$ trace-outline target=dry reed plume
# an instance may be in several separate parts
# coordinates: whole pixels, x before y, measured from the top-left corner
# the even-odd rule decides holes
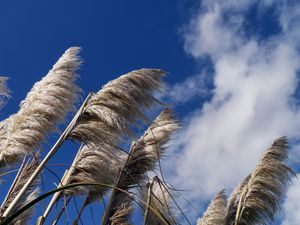
[[[143,111],[149,108],[158,102],[153,96],[154,92],[161,90],[163,86],[162,79],[166,73],[157,69],[143,69],[130,72],[108,83],[98,92],[90,97],[82,112],[76,121],[75,125],[68,134],[69,138],[74,140],[83,141],[85,144],[81,150],[73,163],[73,167],[68,174],[66,180],[66,184],[70,184],[82,181],[96,183],[113,184],[117,178],[118,173],[124,164],[127,157],[119,151],[117,147],[122,138],[126,136],[130,136],[139,121],[149,122]],[[65,193],[70,194],[88,194],[88,198],[85,204],[86,205],[102,197],[107,188],[93,186],[95,187],[79,187]],[[49,210],[53,205],[48,205]],[[53,199],[53,202],[57,200]]]
[[[165,149],[165,145],[169,140],[173,132],[177,130],[179,126],[173,115],[171,110],[167,109],[160,113],[160,114],[150,126],[142,137],[138,141],[133,143],[131,147],[130,153],[126,162],[119,176],[116,186],[121,189],[127,191],[136,186],[140,186],[140,185],[146,178],[147,172],[153,170],[157,162],[163,154]],[[111,197],[111,205],[106,213],[106,218],[102,221],[106,223],[105,219],[114,218],[115,214],[119,212],[121,208],[123,208],[124,198],[127,205],[128,197],[125,193],[118,191],[114,191]],[[130,215],[123,215],[127,217],[124,220]]]
[[[130,154],[126,163],[123,170],[123,176],[120,177],[120,187],[128,190],[131,186],[136,184],[144,179],[146,175],[146,172],[150,171],[154,169],[156,164],[161,157],[164,153],[165,149],[165,145],[170,139],[173,132],[177,130],[179,126],[173,115],[171,110],[165,108],[159,115],[155,120],[150,126],[142,137],[138,141],[133,143],[131,149]]]
[[[119,172],[125,163],[127,155],[125,153],[115,149],[114,147],[109,145],[103,144],[103,146],[90,144],[88,145],[84,145],[79,154],[79,156],[75,164],[75,167],[68,180],[67,183],[68,184],[83,182],[97,183],[101,183],[113,185],[117,178]],[[93,201],[97,199],[101,199],[107,189],[106,187],[102,187],[92,186],[94,187],[83,186],[67,191],[68,194],[89,194],[90,198],[89,201]]]
[[[75,107],[75,103],[79,96],[80,89],[75,83],[77,76],[76,71],[81,63],[78,53],[81,48],[73,47],[67,50],[43,79],[35,84],[24,100],[20,103],[20,109],[17,113],[12,115],[2,123],[1,130],[1,134],[5,135],[1,137],[0,156],[1,165],[9,165],[22,159],[22,158],[35,150],[45,138],[49,132],[55,130],[58,123],[63,121],[67,113]]]
[[[224,190],[223,190],[219,192],[210,203],[208,207],[204,213],[202,217],[203,218],[198,219],[197,224],[198,225],[224,225],[225,221],[226,211],[227,202],[227,198],[224,192]]]
[[[156,69],[139,69],[126,74],[106,84],[101,90],[91,97],[85,111],[78,122],[76,126],[70,134],[70,138],[89,143],[101,143],[106,142],[110,145],[112,140],[115,145],[122,136],[125,134],[129,135],[133,133],[132,129],[138,120],[149,121],[143,113],[144,109],[149,108],[158,102],[153,96],[153,92],[161,90],[162,86],[162,79],[165,74],[163,71]]]
[[[255,170],[251,174],[248,181],[244,182],[244,185],[242,185],[237,207],[235,221],[227,221],[227,224],[244,225],[248,225],[269,224],[274,221],[275,214],[279,211],[281,201],[282,201],[288,185],[290,184],[292,177],[296,175],[286,163],[287,159],[287,139],[283,137],[274,141],[274,142],[266,151],[257,165]]]
[[[232,225],[235,219],[238,206],[242,191],[245,185],[247,185],[248,182],[250,178],[251,174],[250,174],[238,185],[235,188],[232,192],[228,200],[228,203],[226,209],[225,225]]]

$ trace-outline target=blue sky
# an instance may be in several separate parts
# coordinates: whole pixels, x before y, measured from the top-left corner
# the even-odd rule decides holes
[[[164,69],[173,75],[172,80],[183,80],[182,74],[189,74],[193,72],[195,62],[187,57],[182,49],[183,41],[179,34],[179,27],[186,16],[183,12],[188,5],[165,1],[155,3],[135,1],[113,1],[109,2],[101,1],[89,1],[85,4],[80,1],[46,1],[16,2],[12,1],[8,3],[1,3],[1,62],[2,74],[10,75],[12,80],[10,85],[14,85],[13,80],[19,77],[26,77],[28,81],[28,86],[23,85],[24,91],[28,90],[32,82],[37,80],[46,72],[65,49],[71,46],[81,46],[83,50],[82,56],[85,62],[81,72],[81,83],[84,89],[97,91],[102,84],[119,75],[134,69],[144,67],[156,67]],[[14,62],[19,62],[17,68]]]
[[[300,129],[299,90],[299,44],[300,6],[297,1],[287,0],[227,0],[203,1],[189,0],[177,1],[173,0],[157,1],[57,1],[11,1],[0,2],[0,74],[10,77],[8,84],[13,96],[0,114],[3,119],[18,110],[18,105],[35,82],[42,78],[65,50],[72,46],[81,46],[84,63],[79,73],[81,77],[79,83],[86,93],[97,90],[108,81],[132,70],[147,67],[161,68],[171,74],[165,79],[168,83],[167,92],[162,98],[173,106],[183,124],[183,130],[173,141],[165,162],[164,170],[170,182],[180,189],[190,190],[184,196],[194,204],[201,215],[209,200],[220,190],[226,187],[228,195],[234,186],[254,168],[259,157],[268,145],[277,137],[287,135],[291,141],[291,163],[297,172],[300,161],[300,151],[298,145]],[[300,183],[297,179],[288,192],[288,200],[284,203],[282,213],[276,223],[284,225],[293,225],[300,224]],[[70,153],[75,146],[69,142],[54,159],[55,163],[69,163],[72,159]],[[47,187],[56,180],[46,173]],[[182,201],[182,207],[188,212],[192,211],[189,205]],[[60,168],[53,168],[59,175],[64,171]],[[196,216],[191,212],[191,223],[195,222]],[[45,148],[51,146],[52,138]],[[86,212],[85,219],[90,216]]]

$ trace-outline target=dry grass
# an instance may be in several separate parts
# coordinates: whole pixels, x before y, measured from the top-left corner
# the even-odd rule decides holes
[[[172,205],[170,199],[175,202],[171,193],[163,181],[158,176],[149,181],[148,173],[157,170],[156,166],[166,151],[166,147],[173,133],[180,127],[171,109],[164,109],[153,122],[144,113],[161,103],[154,97],[155,93],[162,90],[165,73],[158,69],[140,69],[128,73],[108,83],[83,104],[74,118],[50,153],[49,159],[58,149],[67,138],[83,143],[64,184],[87,183],[94,186],[79,186],[64,192],[70,196],[84,195],[86,200],[75,223],[79,222],[81,214],[86,206],[106,197],[110,185],[114,185],[102,221],[102,225],[127,225],[132,224],[131,217],[136,205],[132,202],[142,203],[143,207],[138,209],[144,213],[144,225],[179,224],[180,219],[175,214],[176,209]],[[20,110],[6,119],[0,122],[0,163],[2,167],[20,162],[24,157],[36,152],[40,145],[50,133],[57,129],[57,125],[65,120],[67,113],[73,110],[81,92],[80,87],[75,83],[78,77],[77,71],[81,64],[81,60],[78,55],[80,48],[72,47],[67,50],[43,79],[35,84],[20,105]],[[197,225],[254,225],[269,224],[274,221],[274,217],[279,210],[288,186],[295,174],[289,166],[287,160],[288,151],[286,138],[282,137],[276,140],[266,151],[252,173],[236,187],[228,200],[223,191],[219,192],[212,200],[202,218],[198,220]],[[32,174],[41,172],[37,169],[37,161],[33,160],[22,165],[5,199],[2,204],[0,218],[1,223],[8,217],[38,196],[37,181]],[[13,224],[26,224],[28,220],[34,213],[32,207],[13,220]],[[5,83],[6,78],[0,77],[0,107],[5,103],[4,99],[10,95]],[[137,135],[137,130],[146,125],[150,126],[139,139],[132,141]],[[120,151],[123,143],[132,145],[129,151]],[[43,224],[48,214],[46,213],[38,224]],[[135,193],[142,192],[139,199]],[[108,186],[95,186],[100,183]],[[41,165],[48,161],[41,161]]]

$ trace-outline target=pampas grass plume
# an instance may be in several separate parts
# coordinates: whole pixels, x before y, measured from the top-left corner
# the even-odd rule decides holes
[[[75,107],[75,103],[79,96],[80,89],[75,83],[77,76],[76,71],[81,63],[78,53],[81,48],[73,47],[67,50],[43,79],[35,84],[24,100],[20,103],[20,109],[17,113],[10,116],[1,126],[1,133],[4,134],[4,141],[2,135],[0,145],[0,160],[3,165],[8,164],[8,165],[21,160],[22,158],[35,150],[45,138],[48,133],[56,129],[56,125],[64,120],[67,113]]]
[[[273,222],[275,214],[279,211],[281,203],[287,188],[295,174],[290,167],[286,164],[288,147],[287,146],[287,140],[284,136],[275,140],[273,144],[268,148],[258,163],[255,169],[251,174],[247,183],[243,187],[239,198],[239,202],[236,213],[235,224],[245,224],[249,225],[264,224],[269,224]]]
[[[153,104],[159,102],[152,96],[154,91],[159,91],[162,87],[162,79],[165,74],[163,71],[156,69],[140,69],[128,73],[108,83],[98,92],[92,97],[87,105],[84,113],[74,129],[70,134],[70,138],[85,142],[91,141],[95,143],[100,143],[112,140],[116,143],[125,134],[130,135],[133,133],[132,129],[138,120],[149,122],[149,121],[143,113],[143,109],[150,108]]]
[[[97,183],[103,183],[113,185],[115,182],[121,169],[124,165],[128,154],[118,150],[112,146],[104,144],[102,146],[98,145],[89,144],[83,146],[75,163],[75,167],[72,173],[66,183],[68,184],[84,182]],[[89,201],[92,202],[92,201],[101,199],[106,192],[108,188],[104,187],[96,186],[82,186],[66,191],[67,194],[88,194],[90,197]]]
[[[207,209],[204,213],[202,217],[203,218],[198,219],[197,224],[198,225],[224,225],[226,213],[226,208],[227,202],[226,198],[227,198],[225,194],[224,195],[224,190],[223,190],[219,192],[210,203]]]

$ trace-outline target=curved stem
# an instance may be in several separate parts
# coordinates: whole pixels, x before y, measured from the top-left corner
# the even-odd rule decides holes
[[[100,183],[75,183],[77,184],[72,184],[64,186],[61,187],[50,191],[38,197],[22,207],[4,220],[1,224],[2,225],[8,225],[16,218],[25,211],[29,209],[29,208],[33,206],[40,201],[58,192],[68,189],[74,188],[80,186],[98,186],[110,188],[126,194],[130,196],[132,195],[129,192],[114,186],[106,184]],[[160,214],[160,213],[156,211],[153,207],[149,206],[149,207],[152,211],[154,213],[160,218],[165,225],[169,225],[169,224]],[[141,200],[139,200],[142,204],[146,206],[148,204]]]

